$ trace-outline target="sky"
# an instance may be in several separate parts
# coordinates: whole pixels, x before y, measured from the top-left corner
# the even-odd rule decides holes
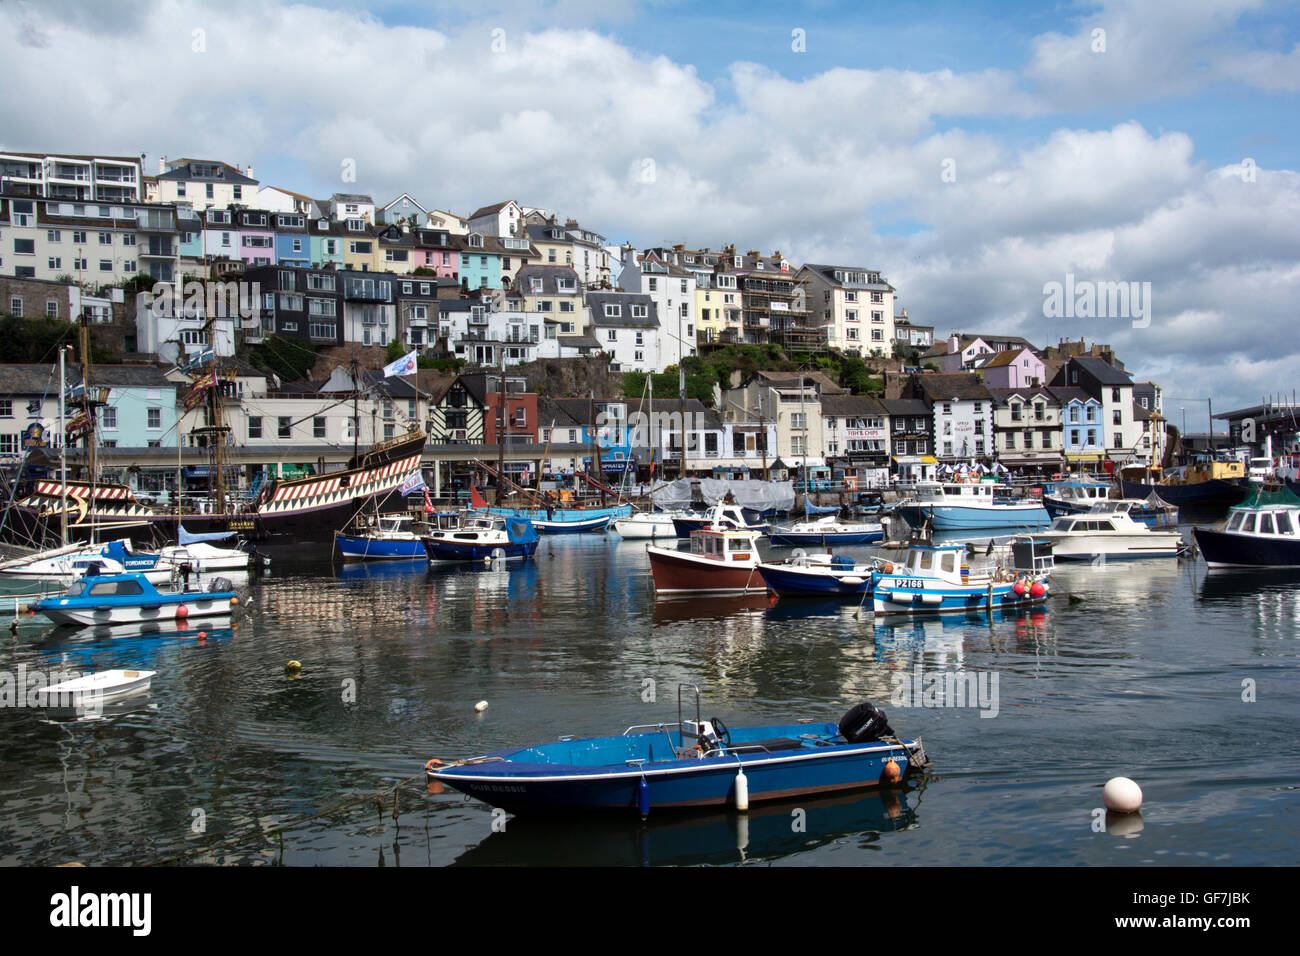
[[[743,3],[726,0],[483,0],[459,3],[136,0],[0,0],[0,53],[9,94],[0,101],[0,148],[146,156],[146,172],[156,173],[160,156],[215,159],[253,168],[259,181],[324,198],[335,192],[366,192],[381,204],[405,191],[426,206],[462,214],[505,198],[552,210],[619,243],[780,251],[794,262],[832,263],[880,271],[913,321],[948,332],[1021,335],[1040,346],[1070,338],[1110,344],[1137,380],[1161,384],[1169,420],[1204,432],[1210,396],[1218,413],[1300,390],[1300,7],[1266,0],[1154,0],[1103,2]],[[1053,283],[1106,303],[1092,315],[1051,307]]]

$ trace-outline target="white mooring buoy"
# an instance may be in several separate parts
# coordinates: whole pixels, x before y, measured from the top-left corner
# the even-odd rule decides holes
[[[1133,781],[1126,777],[1116,777],[1109,780],[1103,788],[1103,800],[1108,810],[1118,813],[1133,813],[1141,808],[1143,797],[1140,787]]]
[[[476,712],[481,713],[487,709],[489,705],[486,700],[481,700],[475,704],[474,708]]]

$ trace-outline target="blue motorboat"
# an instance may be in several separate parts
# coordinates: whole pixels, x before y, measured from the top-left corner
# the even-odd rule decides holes
[[[746,811],[750,802],[896,784],[909,771],[928,763],[920,743],[895,737],[882,712],[867,703],[856,705],[838,722],[789,723],[730,729],[719,719],[701,720],[698,688],[687,684],[679,689],[679,719],[676,723],[633,726],[617,736],[582,739],[564,738],[552,743],[502,750],[448,763],[432,759],[425,766],[431,784],[443,784],[515,814],[570,813],[603,810],[646,816],[653,810],[732,807]],[[682,718],[681,692],[689,687],[696,691],[696,719]]]
[[[833,515],[818,520],[797,523],[787,528],[775,528],[768,532],[772,545],[782,547],[839,546],[864,545],[884,540],[884,530],[880,523],[853,523],[841,522]]]
[[[43,598],[30,606],[58,624],[88,626],[183,621],[196,618],[231,614],[238,601],[237,593],[228,580],[218,577],[210,579],[207,590],[192,588],[173,589],[156,587],[141,571],[102,575],[88,574],[63,594]]]
[[[797,552],[789,561],[760,563],[758,570],[769,590],[782,597],[843,596],[863,595],[871,588],[876,568],[876,561],[860,564],[846,555],[819,554],[805,555]]]
[[[872,593],[875,614],[965,612],[1027,606],[1044,603],[1048,592],[1047,575],[987,563],[975,566],[970,565],[967,549],[961,544],[942,545],[913,545],[902,564],[884,564],[874,579]]]
[[[539,537],[531,521],[521,517],[507,517],[495,514],[472,515],[466,517],[458,528],[435,531],[421,538],[429,561],[466,561],[497,557],[510,559],[530,557],[537,549]]]
[[[593,517],[581,518],[561,518],[551,519],[536,517],[531,519],[534,526],[540,534],[550,535],[565,534],[597,534],[605,532],[613,518],[610,514],[606,514]]]

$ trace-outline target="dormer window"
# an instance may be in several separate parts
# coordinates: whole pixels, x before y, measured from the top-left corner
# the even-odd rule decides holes
[[[483,237],[479,234],[471,234],[468,238],[468,245],[474,248],[483,248]]]
[[[347,224],[349,231],[365,231],[365,224],[363,220],[359,219],[348,219]]]
[[[621,305],[615,304],[606,304],[604,307],[604,315],[608,318],[617,318],[621,317]]]
[[[317,221],[318,230],[323,232],[328,231],[329,227],[329,220],[325,219],[322,219]]]

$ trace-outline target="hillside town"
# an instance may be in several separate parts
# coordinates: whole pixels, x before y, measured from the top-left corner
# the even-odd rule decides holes
[[[322,200],[257,179],[253,169],[213,160],[133,157],[9,152],[0,155],[0,300],[9,319],[66,325],[87,324],[97,354],[88,384],[108,390],[94,426],[105,480],[123,482],[145,501],[168,502],[207,489],[218,439],[231,493],[250,495],[267,479],[329,472],[362,448],[420,429],[428,438],[420,461],[434,495],[465,495],[484,459],[501,458],[505,473],[522,485],[587,473],[640,485],[663,476],[790,478],[810,488],[867,488],[932,479],[962,467],[1041,478],[1072,471],[1112,474],[1119,466],[1168,464],[1175,450],[1157,382],[1137,381],[1108,345],[1061,339],[1037,343],[985,329],[942,333],[910,319],[883,263],[807,264],[733,245],[635,248],[549,210],[505,199],[462,214],[426,206],[405,192],[381,205],[368,195],[338,193]],[[0,455],[11,478],[30,451],[60,447],[58,361],[51,350],[0,367]],[[223,408],[222,438],[210,435],[210,410],[191,398],[197,372],[213,369]],[[405,354],[416,359],[414,374],[384,375],[384,366]],[[84,427],[67,450],[74,468],[86,466]]]

